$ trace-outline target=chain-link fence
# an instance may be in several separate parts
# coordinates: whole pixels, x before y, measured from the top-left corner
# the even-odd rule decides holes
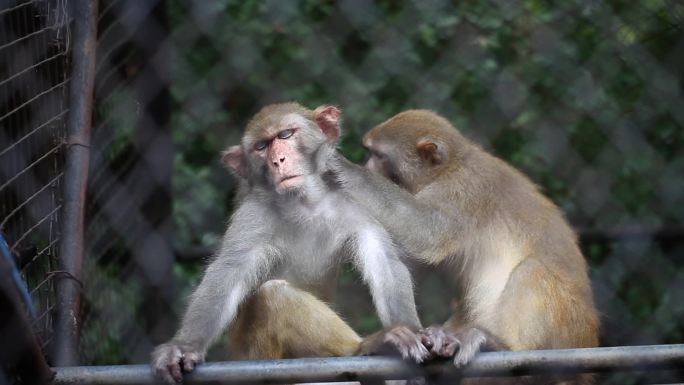
[[[66,117],[69,110],[67,96],[70,77],[68,68],[70,56],[68,15],[65,1],[33,1],[6,4],[0,11],[0,143],[0,229],[11,251],[17,258],[17,266],[30,289],[31,309],[34,313],[32,323],[44,348],[52,338],[52,314],[55,304],[55,291],[53,279],[56,271],[57,246],[60,239],[60,215],[62,196]]]
[[[233,182],[217,161],[220,150],[238,141],[244,124],[259,108],[271,102],[294,100],[311,107],[330,102],[341,106],[345,118],[341,152],[355,161],[363,159],[359,138],[368,128],[407,108],[430,108],[445,116],[470,137],[528,174],[565,212],[580,234],[583,249],[590,263],[595,296],[602,318],[602,346],[684,342],[684,101],[684,5],[677,1],[593,2],[574,0],[555,5],[545,1],[414,2],[370,1],[165,1],[101,0],[97,24],[94,116],[86,217],[86,249],[81,310],[81,362],[87,364],[146,362],[152,346],[171,336],[188,292],[197,282],[203,258],[212,253],[230,212]],[[0,47],[0,204],[2,229],[28,283],[39,318],[35,322],[45,344],[50,340],[55,250],[59,237],[59,216],[69,72],[68,1],[0,1]],[[353,272],[345,271],[340,279],[337,309],[361,332],[371,332],[380,327],[365,289]],[[442,321],[447,317],[451,292],[445,292],[443,277],[419,270],[418,304],[424,324]],[[647,379],[633,373],[602,377],[605,383],[631,383]],[[650,374],[647,381],[668,381],[669,373]],[[210,357],[225,358],[223,345]]]

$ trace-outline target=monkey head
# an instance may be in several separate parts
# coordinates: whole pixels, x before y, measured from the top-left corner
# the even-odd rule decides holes
[[[459,158],[463,157],[467,151],[468,141],[445,119],[431,111],[425,110],[409,110],[400,113],[371,129],[363,138],[363,145],[370,153],[368,160],[364,167],[387,177],[399,185],[415,193],[448,169],[457,166]]]
[[[223,163],[236,174],[248,180],[251,184],[274,190],[279,194],[306,190],[320,181],[321,173],[330,151],[334,151],[340,132],[339,124],[341,113],[337,107],[327,105],[321,106],[312,111],[296,103],[285,103],[266,106],[249,121],[240,145],[230,147],[223,155]]]

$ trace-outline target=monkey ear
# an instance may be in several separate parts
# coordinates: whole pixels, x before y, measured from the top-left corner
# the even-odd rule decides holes
[[[222,163],[236,174],[241,177],[246,178],[247,174],[246,160],[243,152],[241,146],[235,145],[230,147],[222,153]]]
[[[341,112],[337,107],[329,105],[322,105],[314,110],[314,120],[330,142],[336,142],[340,135],[340,124]]]
[[[442,145],[437,141],[431,138],[423,138],[418,141],[417,146],[417,151],[420,156],[423,160],[428,161],[432,165],[437,165],[442,164],[446,161],[447,155],[443,145]]]

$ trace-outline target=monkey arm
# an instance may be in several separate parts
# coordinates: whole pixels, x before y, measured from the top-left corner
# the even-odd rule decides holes
[[[218,256],[208,267],[200,284],[192,295],[180,328],[172,340],[193,346],[203,352],[221,333],[226,326],[234,319],[241,302],[263,282],[279,259],[279,252],[269,245],[270,235],[268,231],[269,223],[260,223],[253,218],[268,218],[267,214],[260,213],[261,209],[256,205],[245,202],[236,211],[224,236]]]
[[[337,153],[330,160],[328,165],[343,187],[346,194],[366,210],[387,229],[392,236],[403,248],[408,253],[427,262],[435,262],[459,251],[461,246],[457,236],[464,232],[465,225],[462,219],[446,213],[435,207],[419,202],[409,192],[383,177],[375,174],[352,162]]]
[[[221,247],[216,258],[207,268],[200,284],[191,297],[179,330],[169,342],[157,346],[152,354],[152,366],[156,374],[168,384],[181,383],[183,378],[182,371],[191,372],[197,364],[203,362],[205,353],[210,344],[218,337],[226,326],[234,320],[239,304],[268,278],[274,266],[278,264],[282,255],[276,247],[271,245],[274,224],[272,215],[254,194],[242,198],[240,205],[234,213],[229,226],[224,235]]]
[[[235,264],[230,255],[221,255],[209,266],[200,284],[193,294],[191,298],[180,328],[173,340],[183,344],[191,345],[203,352],[216,340],[223,330],[235,317],[239,305],[264,279],[265,274],[269,269],[269,260],[263,257],[268,254],[265,250],[259,248],[243,252],[242,256],[245,260]]]
[[[203,362],[205,353],[210,344],[220,335],[223,330],[235,317],[239,304],[261,283],[266,279],[274,264],[278,261],[279,255],[274,249],[267,246],[265,234],[254,231],[242,233],[244,221],[235,217],[227,230],[219,255],[208,267],[200,284],[191,297],[179,330],[171,341],[158,346],[152,353],[152,366],[157,375],[169,384],[182,382],[182,371],[191,372],[196,364]]]
[[[398,325],[404,325],[417,328],[421,327],[420,321],[417,314],[413,291],[413,282],[407,266],[400,260],[398,251],[392,242],[390,237],[381,227],[373,229],[363,229],[356,234],[357,249],[355,255],[354,261],[368,285],[379,317],[384,326]]]

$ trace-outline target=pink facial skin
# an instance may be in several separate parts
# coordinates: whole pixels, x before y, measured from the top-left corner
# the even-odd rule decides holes
[[[284,139],[275,137],[264,151],[269,171],[277,189],[286,191],[299,186],[304,181],[305,170],[301,167],[303,161],[299,152],[295,147],[296,141],[291,137]]]
[[[266,162],[269,178],[273,183],[278,194],[303,187],[311,171],[308,166],[311,162],[304,159],[297,145],[297,133],[301,134],[300,130],[310,129],[310,121],[295,112],[285,116],[275,125],[259,131],[269,136],[250,138],[246,150],[250,156],[254,154]],[[314,112],[314,121],[326,138],[326,142],[334,144],[339,136],[339,127],[340,111],[334,106],[325,105],[317,108]],[[242,178],[248,178],[248,161],[244,149],[239,145],[234,145],[223,152],[222,161],[229,169]]]

